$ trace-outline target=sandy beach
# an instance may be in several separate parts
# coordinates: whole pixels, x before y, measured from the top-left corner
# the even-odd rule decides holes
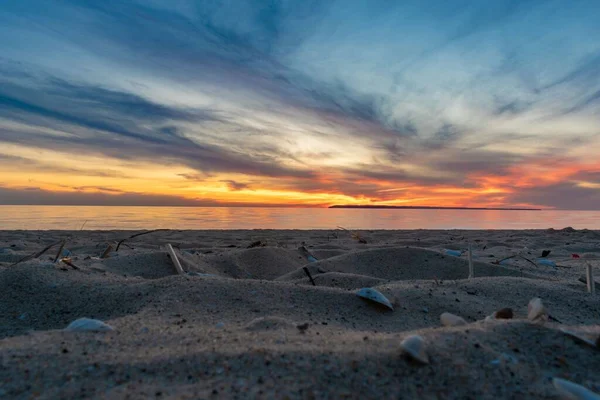
[[[355,235],[345,230],[159,231],[120,241],[143,231],[0,231],[0,398],[302,398],[411,398],[434,399],[563,398],[551,380],[561,377],[600,394],[600,357],[597,348],[562,332],[565,328],[594,343],[600,335],[600,294],[588,294],[585,280],[586,262],[595,267],[596,281],[600,281],[600,231],[565,229],[560,230],[478,231],[451,230],[357,231]],[[404,352],[399,344],[409,335],[421,335],[428,363],[419,363]],[[94,318],[114,328],[105,332],[64,330],[77,318]],[[358,288],[375,288],[393,303],[393,311],[355,295]],[[547,321],[528,320],[528,302],[540,297],[547,311]],[[467,324],[443,327],[439,316],[446,312],[462,317]],[[472,244],[475,277],[468,280],[467,244]],[[170,243],[185,272],[179,275],[165,246]],[[513,319],[485,318],[504,308],[512,308]]]

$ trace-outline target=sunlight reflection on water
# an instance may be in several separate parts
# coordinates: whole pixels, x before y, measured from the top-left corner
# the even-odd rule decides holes
[[[322,208],[259,208],[233,207],[131,207],[71,206],[0,206],[0,229],[45,230],[49,229],[78,230],[86,220],[85,230],[170,228],[175,229],[334,229],[338,226],[357,229],[536,229],[572,227],[578,229],[600,229],[600,211],[571,211],[563,210],[541,211],[409,210],[330,209]]]

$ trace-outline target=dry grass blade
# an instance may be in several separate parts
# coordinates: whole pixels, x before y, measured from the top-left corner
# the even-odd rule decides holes
[[[63,239],[63,240],[60,247],[59,248],[53,261],[55,263],[57,262],[66,244],[66,239]]]
[[[9,266],[11,267],[14,266],[22,262],[28,261],[28,260],[40,257],[42,255],[50,249],[55,246],[61,243],[63,241],[58,241],[54,243],[50,245],[49,245],[40,251],[24,257],[18,261]]]
[[[67,265],[71,267],[76,270],[80,270],[81,269],[72,263],[70,258],[64,258],[60,261]]]
[[[169,229],[154,229],[156,230],[152,230],[139,233],[132,235],[118,242],[117,246],[115,250],[116,251],[118,251],[120,246],[124,241],[132,239],[136,237],[152,233],[160,231],[166,231]]]
[[[166,247],[169,254],[177,272],[180,275],[185,273],[177,256],[171,244],[167,244]]]
[[[338,228],[348,232],[350,232],[352,238],[358,241],[359,243],[363,244],[367,244],[367,242],[358,232],[352,231],[340,226],[338,226]]]

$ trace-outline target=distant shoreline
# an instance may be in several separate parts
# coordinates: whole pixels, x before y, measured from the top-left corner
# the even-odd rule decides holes
[[[542,211],[542,209],[534,208],[498,208],[476,207],[452,207],[430,206],[396,206],[374,205],[335,205],[328,207],[331,208],[359,209],[418,209],[441,210],[484,210],[507,211]]]

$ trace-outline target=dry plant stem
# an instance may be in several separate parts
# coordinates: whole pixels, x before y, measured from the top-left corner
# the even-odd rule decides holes
[[[139,233],[130,236],[130,237],[123,239],[120,241],[119,241],[115,250],[116,251],[118,251],[121,244],[126,240],[132,239],[136,237],[152,233],[160,231],[166,231],[169,229],[154,229],[156,230],[152,230]]]
[[[594,294],[595,294],[595,283],[593,273],[593,269],[592,265],[588,262],[586,264],[586,270],[587,288],[589,293]]]
[[[53,261],[55,263],[57,262],[66,244],[66,239],[63,239],[63,240],[60,247],[59,248]]]
[[[28,261],[28,260],[40,257],[42,255],[51,248],[61,243],[63,241],[62,240],[54,243],[46,247],[40,251],[24,257],[15,263],[13,263],[10,267],[14,266],[22,262]]]
[[[307,267],[303,267],[303,271],[305,272],[313,286],[316,286],[316,284]]]
[[[474,278],[474,270],[472,254],[472,247],[471,243],[469,243],[468,248],[468,258],[469,270],[469,274],[468,278],[470,279]]]
[[[166,246],[172,261],[178,274],[184,274],[184,271],[171,244],[167,244]]]

